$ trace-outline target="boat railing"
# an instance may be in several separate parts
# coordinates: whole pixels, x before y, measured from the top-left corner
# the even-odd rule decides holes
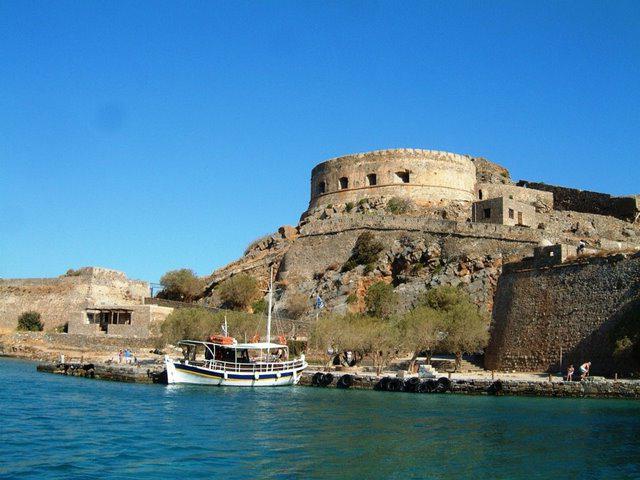
[[[296,359],[296,360],[281,362],[259,362],[243,363],[227,362],[216,360],[205,360],[204,365],[207,368],[214,370],[220,370],[228,372],[242,372],[263,373],[283,371],[301,367],[305,364],[302,359]]]

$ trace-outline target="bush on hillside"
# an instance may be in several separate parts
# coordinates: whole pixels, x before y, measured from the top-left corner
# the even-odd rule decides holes
[[[377,259],[379,254],[384,248],[384,244],[378,240],[376,238],[371,232],[363,232],[357,239],[352,251],[351,256],[343,266],[342,271],[345,272],[351,270],[359,265],[366,265],[370,272]]]
[[[389,213],[396,214],[404,214],[408,212],[413,209],[413,204],[410,200],[399,197],[392,197],[387,203],[386,208]]]
[[[245,310],[254,302],[259,298],[260,294],[257,280],[247,274],[241,273],[227,279],[217,286],[217,290],[224,305],[235,310]]]
[[[369,286],[365,295],[365,304],[369,315],[377,317],[386,318],[390,317],[396,309],[398,301],[397,293],[395,293],[392,285],[388,283],[380,281]]]
[[[41,320],[41,314],[35,311],[27,311],[20,315],[18,322],[17,329],[21,331],[43,331],[43,324]]]

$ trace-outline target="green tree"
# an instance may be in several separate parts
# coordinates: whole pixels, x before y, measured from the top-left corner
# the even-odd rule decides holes
[[[264,323],[259,316],[243,312],[214,312],[200,307],[175,309],[165,320],[160,327],[162,342],[173,344],[183,339],[202,340],[213,334],[222,334],[222,326],[227,322],[229,335],[234,337],[239,341],[243,342],[261,333]]]
[[[377,260],[379,254],[384,248],[384,244],[375,238],[373,234],[369,232],[364,232],[359,235],[353,248],[351,256],[343,266],[342,271],[345,272],[351,270],[359,265],[366,265],[370,271]]]
[[[442,321],[442,315],[439,311],[427,306],[420,306],[408,312],[401,317],[399,324],[402,347],[408,351],[412,352],[412,357],[410,363],[409,370],[413,371],[417,357],[424,351],[427,356],[427,363],[430,363],[431,354],[438,344],[439,329]]]
[[[487,316],[482,314],[478,307],[460,290],[459,301],[453,304],[449,304],[446,309],[442,310],[441,322],[439,327],[441,339],[438,346],[442,349],[456,355],[456,371],[460,368],[463,353],[472,353],[485,347],[489,338]]]
[[[41,314],[35,311],[28,311],[23,313],[19,316],[18,321],[17,330],[24,331],[43,331],[43,324],[41,320]]]
[[[166,272],[160,279],[163,289],[159,294],[160,297],[171,300],[190,302],[197,298],[202,292],[205,286],[205,280],[196,276],[192,270],[188,269],[179,269]]]
[[[216,287],[221,299],[225,305],[235,310],[247,310],[250,305],[259,298],[260,294],[257,280],[248,274],[241,273],[228,278]]]
[[[398,302],[398,298],[391,284],[380,281],[369,286],[365,295],[365,303],[368,314],[375,317],[388,318],[395,312]]]
[[[359,361],[366,356],[371,358],[377,371],[380,372],[382,368],[396,352],[398,341],[398,330],[396,324],[383,319],[359,314],[348,314],[344,315],[327,315],[320,317],[313,327],[310,334],[310,344],[318,351],[324,351],[330,347],[336,354],[343,354],[349,351],[353,352],[355,359]]]
[[[489,337],[488,328],[489,324],[488,316],[483,314],[478,307],[472,302],[467,293],[459,288],[448,286],[444,286],[431,289],[419,299],[417,311],[425,312],[431,309],[436,318],[438,340],[436,348],[456,355],[456,370],[460,368],[463,353],[472,353],[486,346]]]

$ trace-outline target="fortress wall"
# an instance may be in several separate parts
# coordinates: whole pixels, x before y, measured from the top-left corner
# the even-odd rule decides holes
[[[540,203],[552,210],[554,203],[554,196],[552,192],[517,186],[509,184],[487,183],[478,183],[476,190],[477,199],[484,200],[501,197],[504,197],[528,204],[533,205]]]
[[[413,149],[397,149],[395,150],[384,150],[345,156],[329,160],[318,165],[312,171],[310,209],[320,205],[354,203],[363,198],[374,196],[399,196],[410,199],[419,204],[441,201],[473,201],[475,197],[474,189],[476,178],[475,166],[467,157],[451,153]],[[375,185],[372,185],[372,178],[367,175],[375,175]],[[347,179],[345,184],[341,184],[341,179]]]
[[[538,371],[559,371],[560,348],[563,352],[563,370],[571,363],[576,367],[586,361],[593,361],[592,370],[594,374],[614,374],[620,368],[612,355],[615,342],[611,331],[632,308],[637,312],[640,307],[640,254],[630,257],[619,255],[602,258],[593,258],[575,263],[565,264],[550,268],[518,270],[519,264],[506,265],[499,280],[494,304],[490,343],[485,354],[485,368],[499,370]]]
[[[0,331],[11,331],[16,328],[18,317],[26,311],[34,310],[40,313],[46,330],[51,330],[78,316],[87,307],[142,304],[143,300],[149,293],[149,286],[147,282],[127,279],[124,273],[113,270],[89,267],[81,269],[74,274],[53,278],[21,279],[0,279]]]
[[[350,230],[362,229],[379,230],[399,230],[441,234],[457,236],[483,238],[526,243],[536,246],[542,239],[541,231],[523,227],[494,224],[463,222],[458,222],[420,217],[414,217],[399,215],[383,214],[379,215],[373,214],[363,215],[357,214],[343,214],[339,217],[308,223],[301,226],[300,231],[301,236],[328,235]]]
[[[522,180],[516,185],[538,190],[546,191],[553,194],[554,200],[554,208],[558,210],[565,210],[610,216],[625,220],[634,220],[636,215],[640,212],[638,197],[614,197],[608,194],[581,190]]]

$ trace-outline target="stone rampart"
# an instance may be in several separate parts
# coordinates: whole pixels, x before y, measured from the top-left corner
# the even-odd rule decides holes
[[[614,348],[616,327],[628,316],[630,311],[640,309],[640,254],[629,256],[619,254],[608,257],[584,259],[548,268],[518,269],[518,264],[506,265],[499,280],[494,305],[490,343],[485,354],[485,368],[497,370],[539,371],[558,371],[572,364],[576,367],[587,361],[593,361],[592,372],[598,374],[624,373],[612,354]]]
[[[371,196],[398,196],[411,199],[418,204],[445,201],[473,201],[475,197],[476,170],[474,164],[468,157],[452,153],[417,149],[393,149],[376,151],[344,156],[328,160],[314,167],[311,178],[311,196],[309,210],[320,205],[354,203]]]
[[[595,214],[615,217],[623,220],[634,221],[640,211],[640,206],[637,197],[632,196],[628,197],[615,197],[608,194],[581,190],[522,180],[516,184],[521,187],[525,187],[536,190],[546,191],[553,194],[554,202],[554,208],[558,210],[565,210]]]
[[[0,331],[11,331],[16,328],[18,316],[27,311],[34,310],[41,314],[45,329],[49,330],[62,325],[75,318],[86,308],[117,305],[135,305],[142,304],[144,299],[149,293],[149,283],[141,281],[128,279],[124,273],[113,270],[91,267],[87,267],[56,278],[14,279],[0,279]]]
[[[361,229],[384,231],[411,231],[465,237],[494,239],[498,240],[533,244],[538,244],[542,239],[542,233],[537,230],[524,227],[466,222],[458,222],[420,217],[398,215],[372,214],[367,215],[355,214],[343,214],[338,217],[314,222],[310,222],[300,227],[300,236],[320,236]]]

